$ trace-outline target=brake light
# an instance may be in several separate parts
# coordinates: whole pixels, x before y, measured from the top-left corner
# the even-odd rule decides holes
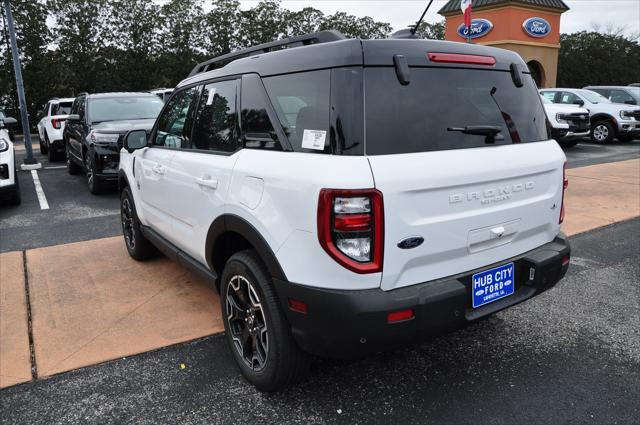
[[[67,120],[63,118],[55,118],[51,120],[52,125],[54,129],[60,129],[63,122]]]
[[[382,193],[375,189],[351,190],[321,189],[318,204],[318,235],[321,246],[333,259],[346,268],[357,273],[374,273],[382,271],[384,236],[384,218]]]
[[[492,66],[496,64],[496,60],[494,57],[490,56],[470,55],[466,54],[440,53],[434,53],[430,52],[427,56],[431,62],[449,63],[468,64],[479,65]]]
[[[567,188],[569,183],[566,174],[567,163],[566,160],[563,166],[563,183],[562,196],[561,207],[560,211],[559,224],[562,224],[564,220],[565,210],[564,204],[565,194]]]

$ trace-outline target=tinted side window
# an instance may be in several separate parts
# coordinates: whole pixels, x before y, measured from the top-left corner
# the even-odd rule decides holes
[[[245,78],[242,85],[241,105],[242,109],[241,113],[242,127],[244,138],[244,145],[246,148],[259,149],[282,150],[277,134],[267,112],[267,100],[265,96],[264,90],[259,81]]]
[[[576,101],[580,100],[580,98],[572,93],[568,92],[562,92],[560,98],[560,102],[558,103],[567,104],[573,104],[575,100]]]
[[[556,101],[555,100],[556,92],[543,92],[542,95],[547,99],[552,102]]]
[[[330,82],[331,74],[330,70],[322,70],[271,77],[263,79],[265,87],[278,116],[280,122],[291,144],[294,151],[315,152],[331,152],[329,132],[330,122]]]
[[[152,145],[179,148],[189,148],[188,141],[184,136],[184,129],[187,118],[190,105],[197,88],[193,87],[182,91],[178,93],[171,99],[158,119],[157,130]]]
[[[238,80],[231,80],[212,83],[204,86],[196,110],[193,134],[193,148],[203,150],[230,152],[234,151],[238,148],[237,126],[237,110],[236,105]]]
[[[633,102],[633,104],[636,104],[635,99],[628,93],[622,90],[620,90],[612,89],[610,93],[609,100],[610,100],[615,103],[618,103]]]
[[[86,97],[81,97],[78,104],[78,110],[77,114],[79,115],[81,121],[84,121],[85,117],[86,103]]]

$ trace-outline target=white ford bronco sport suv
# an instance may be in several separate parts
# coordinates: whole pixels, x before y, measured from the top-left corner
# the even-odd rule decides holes
[[[260,390],[274,391],[302,378],[309,363],[308,353],[329,357],[352,357],[381,351],[459,327],[537,295],[555,285],[568,270],[570,247],[560,228],[563,217],[565,155],[548,133],[545,112],[526,65],[518,55],[505,50],[463,43],[404,39],[370,40],[346,39],[336,32],[323,32],[274,42],[218,57],[198,65],[176,88],[149,134],[140,129],[125,135],[120,163],[121,214],[126,248],[132,257],[141,261],[158,250],[211,282],[219,290],[226,338],[243,375]]]

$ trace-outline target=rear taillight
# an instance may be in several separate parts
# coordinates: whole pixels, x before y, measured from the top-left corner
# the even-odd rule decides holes
[[[55,118],[51,120],[52,125],[54,129],[60,129],[62,125],[62,121],[63,122],[67,119]]]
[[[568,188],[568,180],[566,174],[567,162],[565,161],[563,168],[563,181],[562,198],[561,207],[560,211],[559,224],[562,224],[564,220],[565,210],[564,202],[566,189]]]
[[[321,189],[318,206],[318,235],[321,246],[337,262],[348,269],[357,273],[373,273],[382,271],[384,236],[384,222],[383,201],[381,192],[375,189],[351,190]]]

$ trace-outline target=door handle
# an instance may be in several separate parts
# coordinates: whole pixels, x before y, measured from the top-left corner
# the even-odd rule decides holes
[[[164,175],[166,170],[164,166],[157,164],[159,165],[155,165],[152,169],[153,172],[159,175]]]
[[[199,186],[206,187],[212,189],[217,189],[218,183],[218,181],[210,178],[211,177],[206,177],[202,178],[198,178],[197,177],[196,182]]]

